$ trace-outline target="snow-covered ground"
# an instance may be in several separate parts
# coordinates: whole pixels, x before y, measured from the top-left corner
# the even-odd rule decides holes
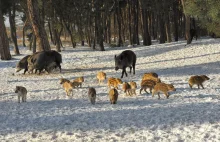
[[[151,141],[186,141],[190,142],[213,141],[220,141],[220,39],[200,39],[185,47],[185,41],[175,42],[164,44],[157,44],[150,46],[142,46],[131,48],[137,55],[137,60],[136,75],[130,75],[122,79],[125,81],[136,81],[139,85],[137,91],[138,96],[130,97],[125,97],[123,92],[119,90],[119,96],[117,105],[111,105],[108,96],[108,89],[106,84],[98,85],[96,78],[96,72],[101,71],[106,72],[108,77],[121,77],[121,70],[116,72],[114,69],[114,55],[129,48],[107,48],[107,51],[91,51],[88,47],[67,48],[62,53],[63,61],[62,65],[63,73],[56,72],[51,74],[33,75],[19,73],[15,73],[15,65],[21,58],[30,53],[21,47],[21,56],[13,56],[13,60],[9,61],[0,61],[0,141],[39,141],[43,142],[54,141],[113,141],[136,141],[140,142]],[[172,92],[169,100],[162,94],[160,100],[145,93],[139,95],[141,76],[146,72],[156,72],[164,83],[173,83],[177,92]],[[71,98],[66,97],[64,90],[59,83],[59,79],[63,77],[71,80],[80,76],[84,76],[85,80],[82,88],[75,89],[73,97]],[[190,75],[199,75],[204,74],[211,78],[203,84],[206,89],[190,89],[187,83]],[[26,86],[28,93],[27,102],[18,104],[14,90],[16,85]],[[87,92],[88,86],[96,88],[97,94],[97,105],[91,105],[87,97]]]

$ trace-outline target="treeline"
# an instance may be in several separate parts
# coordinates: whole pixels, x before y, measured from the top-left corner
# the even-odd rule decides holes
[[[34,31],[29,36],[31,43],[29,49],[34,52],[44,50],[50,50],[51,48],[49,42],[51,42],[56,46],[56,50],[60,52],[61,51],[62,43],[61,37],[70,37],[73,48],[75,48],[77,42],[80,42],[83,46],[86,41],[90,47],[94,49],[98,47],[101,51],[105,51],[104,43],[107,43],[113,46],[122,46],[126,43],[132,45],[139,45],[141,40],[143,40],[143,45],[150,46],[152,40],[158,40],[161,44],[166,42],[177,41],[181,38],[186,38],[187,44],[191,43],[190,29],[199,30],[202,34],[214,33],[218,35],[218,30],[216,30],[220,20],[219,6],[212,2],[206,1],[193,2],[189,0],[128,0],[74,0],[18,0],[0,0],[0,26],[0,40],[0,45],[1,59],[11,59],[10,55],[7,38],[5,30],[3,15],[6,14],[9,16],[11,33],[11,38],[14,44],[14,50],[15,54],[19,54],[17,43],[16,32],[15,13],[18,11],[23,13],[22,21],[24,22],[23,27],[23,46],[25,46],[25,38],[27,29]],[[215,11],[211,9],[215,6]],[[205,13],[204,11],[209,11],[209,13]],[[196,9],[195,13],[192,9]]]

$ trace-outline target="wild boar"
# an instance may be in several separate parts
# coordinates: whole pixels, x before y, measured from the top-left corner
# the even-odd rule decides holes
[[[133,51],[129,50],[126,50],[124,51],[119,55],[117,57],[115,54],[115,70],[117,71],[118,69],[122,69],[122,73],[121,78],[123,78],[124,72],[127,78],[127,74],[126,69],[128,66],[130,69],[130,74],[133,67],[133,74],[135,74],[135,69],[136,59],[136,55]]]
[[[150,89],[150,93],[152,93],[152,90],[156,84],[156,82],[152,80],[148,79],[146,80],[142,80],[141,84],[140,95],[142,90],[143,90],[148,94],[147,90],[145,90],[149,88]]]
[[[28,70],[32,70],[34,69],[39,70],[39,75],[44,68],[49,74],[50,70],[49,72],[48,67],[49,66],[51,65],[51,63],[55,62],[57,67],[59,67],[61,73],[61,67],[60,63],[62,63],[62,59],[61,54],[57,53],[59,52],[53,51],[41,51],[43,52],[39,52],[32,55],[28,60]]]
[[[130,84],[126,82],[124,82],[122,86],[122,90],[123,90],[125,94],[126,92],[126,95],[130,95],[130,92],[129,91],[131,88]]]
[[[190,29],[191,42],[192,41],[194,36],[195,37],[197,41],[197,36],[198,38],[196,29]]]
[[[118,91],[114,88],[115,89],[111,89],[109,92],[109,96],[110,102],[112,104],[116,104],[117,103],[118,95]]]
[[[84,81],[84,77],[82,76],[80,77],[79,77],[73,80],[72,82],[77,82],[79,85],[76,87],[80,86],[82,89],[82,84]]]
[[[96,90],[92,87],[90,87],[88,92],[88,96],[91,103],[92,104],[94,105],[96,101]]]
[[[191,89],[192,89],[192,88],[195,83],[198,87],[199,90],[200,86],[199,88],[200,85],[204,90],[203,83],[203,82],[210,79],[210,78],[205,75],[199,75],[201,76],[195,75],[197,76],[191,76],[188,82]]]
[[[110,77],[109,79],[108,77],[108,82],[107,83],[109,88],[112,86],[117,89],[118,89],[118,85],[123,83],[121,79],[117,78]]]
[[[105,79],[106,81],[106,73],[105,73],[101,71],[97,73],[97,77],[99,84],[103,82]]]
[[[175,87],[171,84],[160,83],[156,83],[155,87],[154,85],[154,91],[153,89],[152,95],[154,98],[154,94],[157,93],[158,93],[158,99],[160,99],[160,95],[159,94],[160,92],[164,93],[167,99],[169,98],[169,92],[172,91],[176,91]]]
[[[24,69],[24,73],[23,74],[27,73],[25,72],[28,71],[28,58],[32,55],[28,55],[26,56],[19,61],[16,66],[16,72],[18,72],[23,69]]]
[[[158,78],[158,74],[154,73],[155,72],[151,72],[149,73],[145,73],[142,78],[142,82],[144,80],[152,80],[159,83],[160,82],[162,81]]]

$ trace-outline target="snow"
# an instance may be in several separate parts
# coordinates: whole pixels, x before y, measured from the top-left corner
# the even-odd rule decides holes
[[[0,61],[0,84],[1,88],[0,93],[0,141],[102,141],[138,141],[142,142],[147,141],[220,141],[220,73],[220,39],[201,39],[194,42],[190,45],[185,46],[185,41],[174,42],[163,44],[155,44],[151,46],[141,46],[117,48],[106,48],[107,51],[93,51],[86,47],[78,47],[74,49],[70,47],[61,52],[63,59],[62,67],[63,69],[62,74],[57,71],[51,74],[45,73],[41,75],[30,74],[22,75],[23,72],[15,73],[15,68],[16,64],[21,58],[31,53],[24,48],[20,48],[22,55],[18,56],[13,56],[13,60],[9,61]],[[137,58],[136,74],[123,78],[123,81],[135,80],[139,86],[142,76],[145,72],[156,72],[164,83],[173,83],[177,91],[171,92],[171,96],[167,100],[161,93],[161,99],[154,98],[149,94],[143,93],[139,95],[140,85],[137,90],[137,96],[131,97],[126,97],[123,92],[119,89],[119,96],[117,105],[111,105],[108,96],[108,91],[107,84],[98,85],[95,74],[99,71],[105,71],[108,77],[121,77],[121,70],[116,72],[114,69],[114,55],[127,49],[133,50],[137,54]],[[74,95],[66,98],[64,90],[59,83],[59,79],[63,77],[71,80],[80,76],[84,76],[85,80],[82,88],[74,89]],[[203,84],[206,89],[190,89],[187,83],[190,76],[199,74],[198,75],[204,74],[211,78]],[[27,102],[19,104],[14,90],[17,85],[25,86],[28,91]],[[95,87],[97,94],[96,105],[91,105],[87,96],[88,87]]]

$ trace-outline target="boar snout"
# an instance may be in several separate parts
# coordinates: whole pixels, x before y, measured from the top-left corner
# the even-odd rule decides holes
[[[115,67],[116,72],[119,68],[120,67]]]

